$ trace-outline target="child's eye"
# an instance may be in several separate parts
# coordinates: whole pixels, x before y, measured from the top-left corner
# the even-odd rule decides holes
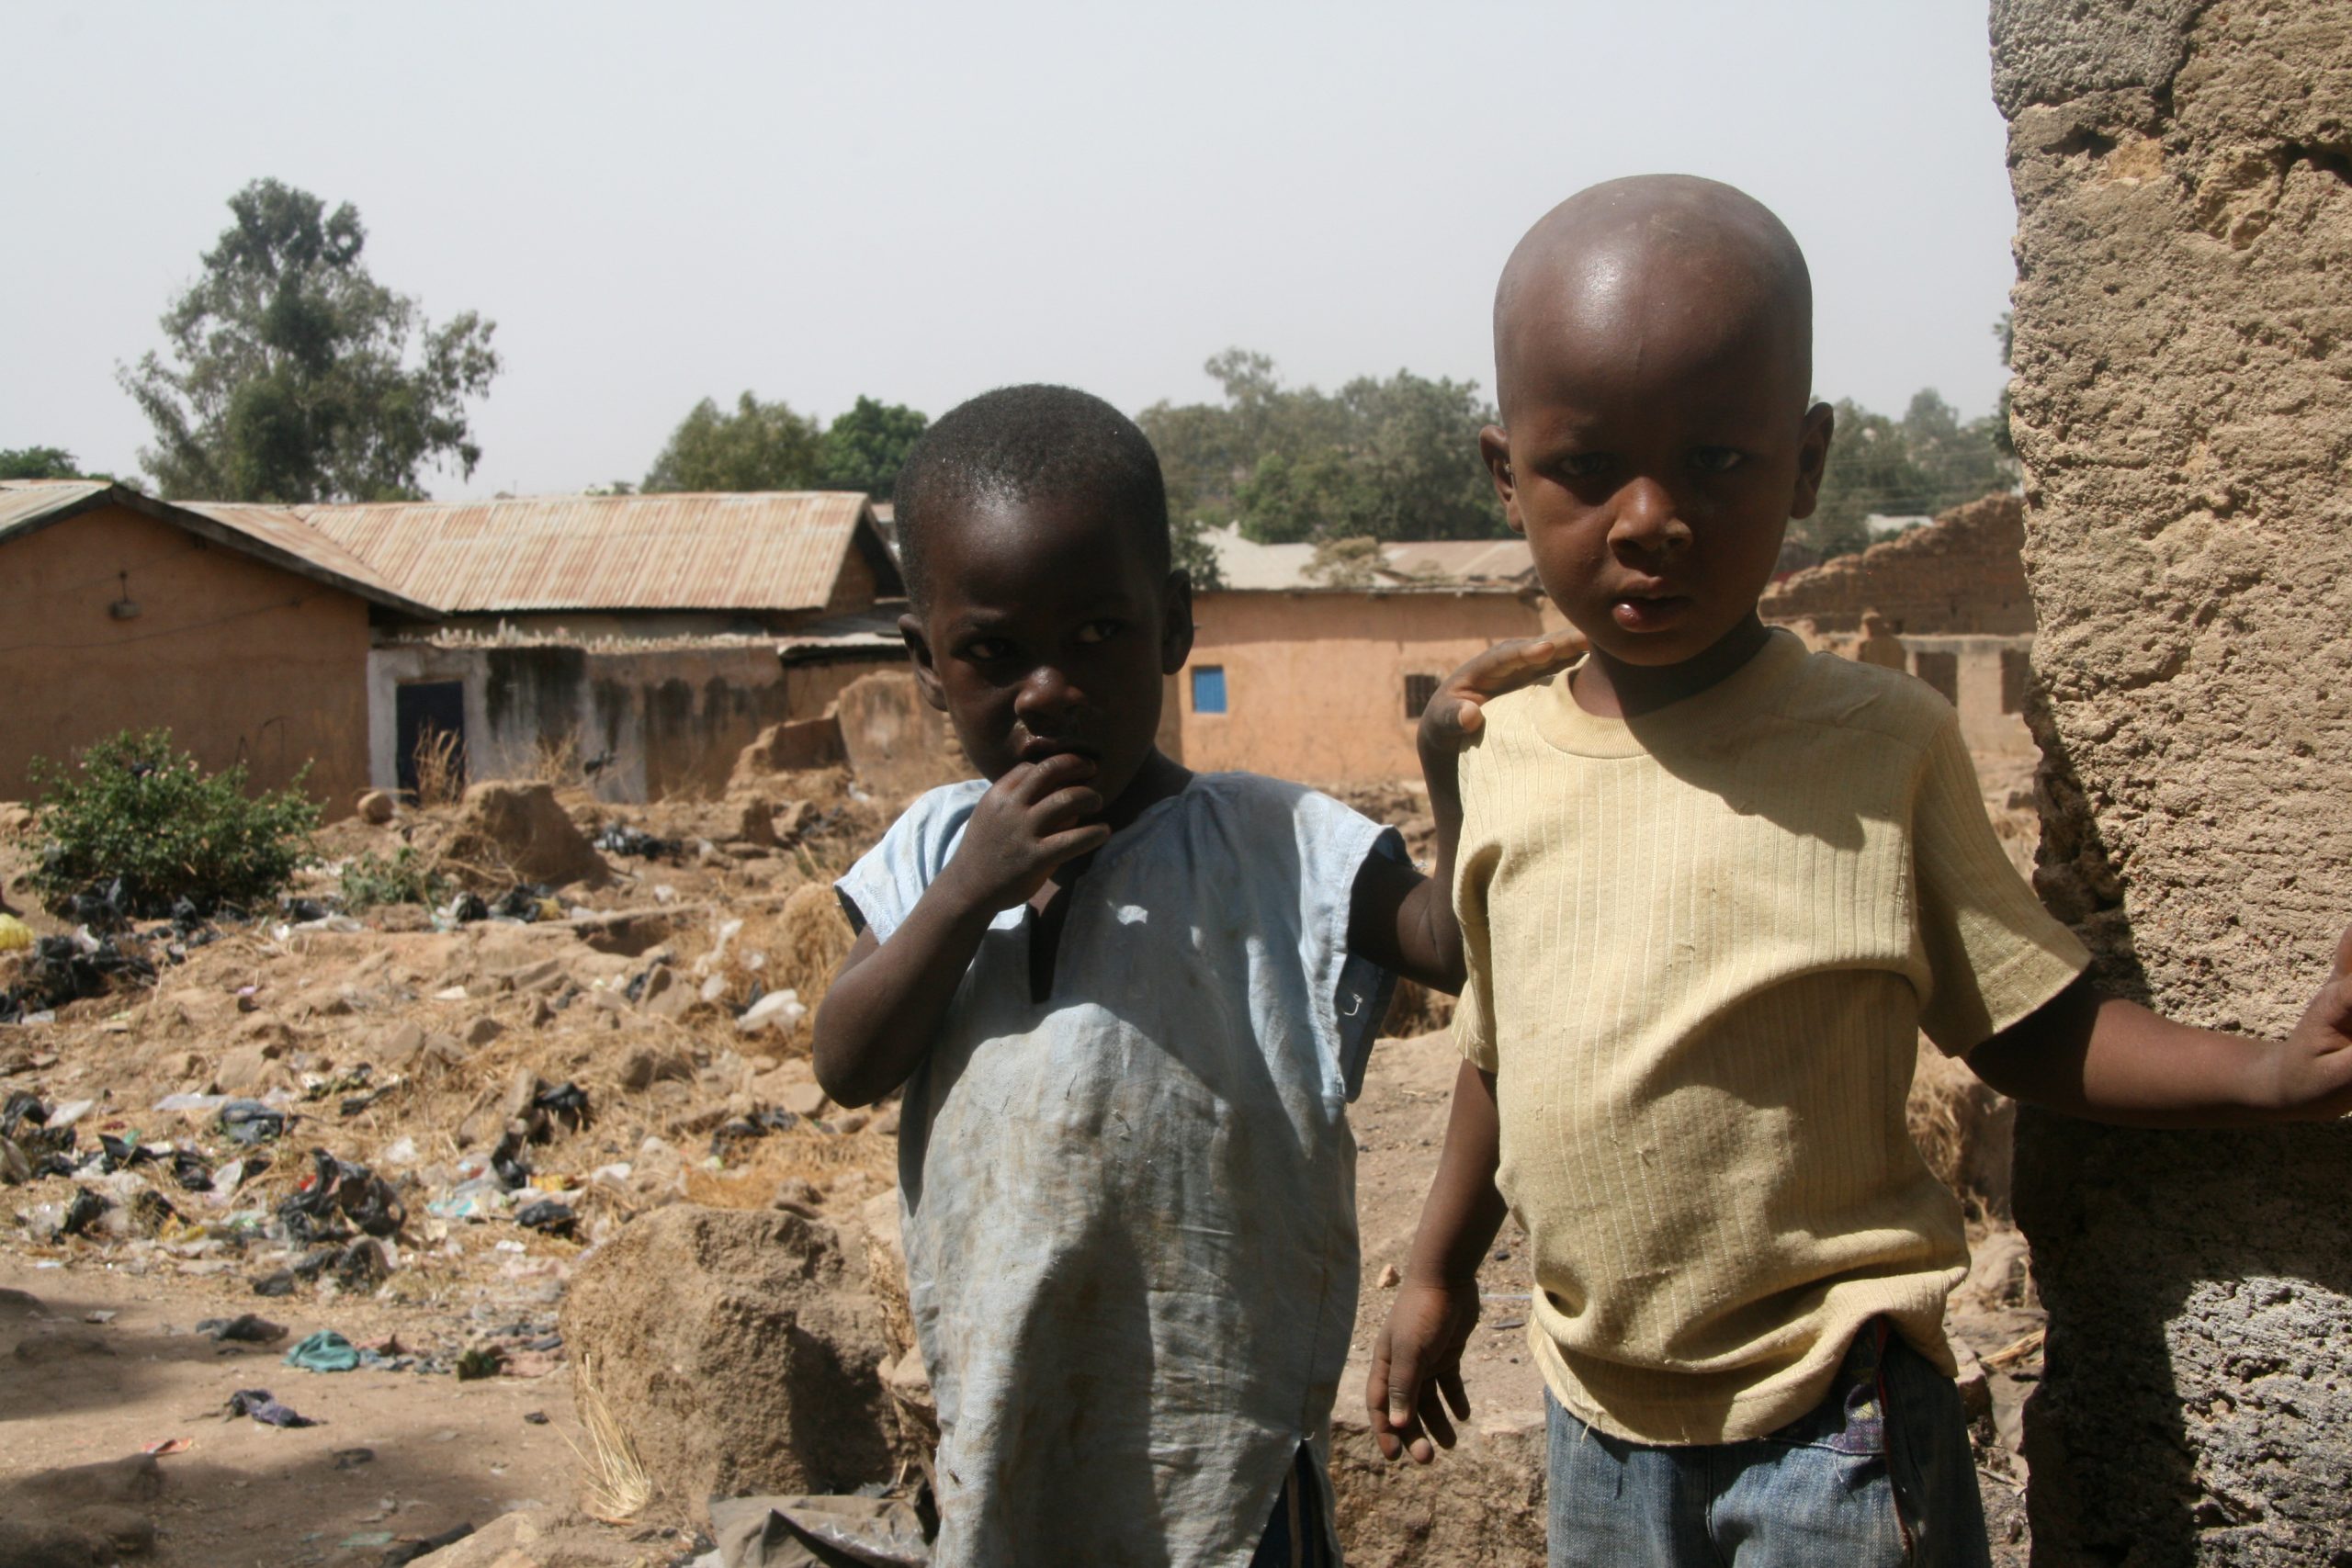
[[[1091,645],[1103,643],[1123,628],[1123,623],[1113,619],[1101,619],[1086,623],[1080,627],[1075,639],[1081,644]]]
[[[1595,478],[1606,470],[1610,460],[1609,454],[1586,452],[1565,455],[1558,459],[1556,465],[1558,471],[1565,479],[1577,479]]]
[[[1744,461],[1744,455],[1736,449],[1719,446],[1702,446],[1693,452],[1691,460],[1694,467],[1708,474],[1722,474],[1730,472]]]
[[[989,663],[1000,660],[1011,654],[1011,644],[1006,639],[990,637],[975,639],[963,645],[960,651],[964,659],[973,663]]]

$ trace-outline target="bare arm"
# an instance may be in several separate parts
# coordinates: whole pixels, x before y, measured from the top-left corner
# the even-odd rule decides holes
[[[1493,1077],[1465,1060],[1457,1075],[1447,1136],[1399,1289],[1374,1348],[1364,1395],[1372,1430],[1385,1459],[1408,1453],[1418,1463],[1430,1462],[1436,1447],[1454,1446],[1453,1419],[1466,1418],[1470,1407],[1461,1378],[1460,1355],[1479,1316],[1477,1271],[1508,1212],[1495,1181],[1499,1157],[1499,1124]]]
[[[888,941],[876,942],[870,930],[861,933],[818,1010],[812,1052],[817,1079],[829,1097],[846,1107],[871,1104],[902,1085],[928,1054],[940,1023],[994,915],[1033,898],[1060,864],[1101,847],[1111,833],[1105,823],[1084,821],[1103,809],[1100,794],[1087,785],[1093,765],[1081,756],[1064,755],[1012,769],[996,782],[976,807],[956,853]]]
[[[1977,1047],[1968,1063],[1987,1084],[2015,1098],[2089,1120],[2157,1127],[2228,1127],[2291,1120],[2327,1120],[2352,1111],[2352,931],[2338,944],[2333,971],[2286,1040],[2274,1042],[2175,1023],[2136,1004],[2103,995],[2086,981],[2078,981],[2028,1018]]]

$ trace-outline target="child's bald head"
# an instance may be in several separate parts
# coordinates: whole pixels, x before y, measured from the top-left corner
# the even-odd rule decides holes
[[[1697,669],[1761,645],[1756,602],[1771,574],[1787,522],[1812,512],[1835,420],[1829,408],[1811,403],[1811,290],[1805,263],[1792,235],[1765,207],[1730,186],[1689,176],[1645,176],[1593,186],[1555,208],[1524,236],[1507,264],[1495,300],[1498,395],[1504,423],[1482,433],[1480,445],[1512,527],[1527,536],[1545,591],[1603,660],[1627,667]]]
[[[1792,412],[1802,412],[1811,391],[1812,295],[1807,265],[1794,238],[1769,209],[1729,185],[1688,175],[1644,175],[1615,180],[1587,188],[1552,209],[1517,244],[1498,284],[1494,317],[1498,396],[1507,424],[1518,395],[1564,356],[1636,357],[1671,344],[1688,351],[1763,341]]]

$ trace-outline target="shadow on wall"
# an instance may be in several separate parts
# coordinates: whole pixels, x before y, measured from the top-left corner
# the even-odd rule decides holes
[[[2309,1556],[2312,1544],[2332,1540],[2343,1501],[2334,1487],[2314,1483],[2311,1448],[2352,1423],[2352,1393],[2335,1385],[2328,1343],[2339,1299],[2352,1293],[2352,1209],[2343,1187],[2352,1128],[2340,1123],[2223,1133],[2148,1131],[2097,1125],[2024,1106],[2016,1133],[2013,1207],[2032,1247],[2037,1287],[2049,1315],[2044,1382],[2024,1408],[2035,1563],[2162,1568],[2201,1562],[2352,1562],[2352,1549]],[[2122,885],[2038,691],[2028,709],[2044,754],[2040,784],[2044,830],[2035,890],[2095,948],[2095,977],[2112,993],[2145,1002],[2150,990],[2122,906]],[[2177,1366],[2201,1369],[2186,1401]],[[2251,1383],[2260,1394],[2234,1402],[2226,1390]],[[2211,1440],[2213,1427],[2238,1427],[2228,1443]]]

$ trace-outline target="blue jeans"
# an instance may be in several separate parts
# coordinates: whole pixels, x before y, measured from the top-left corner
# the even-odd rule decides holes
[[[1547,1397],[1550,1568],[1812,1568],[1831,1563],[1840,1568],[1989,1568],[1989,1550],[1964,1413],[1955,1384],[1876,1321],[1859,1333],[1827,1396],[1809,1414],[1762,1438],[1713,1446],[1657,1447],[1623,1441],[1589,1427]]]

